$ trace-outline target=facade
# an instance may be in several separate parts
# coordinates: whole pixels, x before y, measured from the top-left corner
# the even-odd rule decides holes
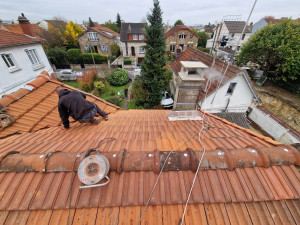
[[[227,47],[235,51],[239,51],[242,44],[246,42],[249,38],[251,35],[251,26],[246,26],[246,27],[243,34],[242,33],[246,23],[245,21],[224,21],[223,23],[219,24],[214,34],[213,38],[212,38],[207,41],[206,48],[207,48],[211,49],[212,47],[215,49],[222,47],[226,48]],[[215,43],[213,47],[213,45],[214,41]]]
[[[89,52],[98,53],[111,56],[112,55],[111,46],[114,45],[118,45],[120,37],[118,33],[106,27],[89,27],[85,32],[78,36],[79,43],[82,53],[87,53]]]
[[[175,62],[170,65],[173,72],[173,79],[171,83],[171,92],[174,96],[174,106],[175,110],[186,110],[195,109],[199,107],[203,110],[213,113],[230,112],[246,112],[247,109],[253,101],[260,102],[260,101],[247,76],[247,73],[238,67],[231,64],[228,64],[223,61],[197,49],[191,47],[184,51],[181,55]],[[200,64],[190,68],[186,66],[187,62],[191,62],[195,64]],[[185,70],[184,80],[182,75]],[[225,75],[223,71],[226,71]]]
[[[184,25],[177,25],[165,33],[166,43],[166,51],[170,51],[172,53],[176,53],[178,49],[179,50],[182,51],[186,50],[189,46],[197,47],[198,43],[199,36],[188,27]]]
[[[145,55],[145,49],[144,49],[146,37],[145,36],[145,29],[146,23],[122,23],[121,26],[121,31],[120,35],[121,39],[120,45],[121,53],[124,57],[129,57],[131,58],[138,63],[139,63],[144,59]]]
[[[50,75],[53,71],[42,46],[43,39],[22,34],[18,34],[10,31],[0,30],[0,66],[1,70],[0,77],[0,96],[6,94],[11,93],[15,91],[37,77],[41,72],[41,71],[46,70]]]

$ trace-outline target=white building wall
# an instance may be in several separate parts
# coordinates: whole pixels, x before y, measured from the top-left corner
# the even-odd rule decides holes
[[[266,114],[257,108],[253,106],[251,106],[252,110],[249,114],[248,117],[265,131],[277,141],[281,142],[281,143],[290,145],[291,144],[300,142],[300,140],[292,135],[289,131],[289,130],[285,128],[272,119],[268,114]]]
[[[45,30],[48,31],[48,22],[44,20],[42,20],[39,24],[40,27]]]
[[[0,66],[1,70],[0,75],[0,98],[5,94],[9,94],[16,91],[27,83],[34,79],[44,70],[48,72],[49,74],[53,73],[53,70],[49,63],[47,57],[41,44],[32,44],[28,45],[23,45],[12,47],[4,48],[0,48],[0,54],[5,53],[11,53],[17,65],[20,69],[11,73],[3,60],[0,56]],[[39,59],[44,65],[43,67],[38,69],[34,69],[31,62],[26,54],[25,49],[36,49]]]
[[[212,92],[209,96],[208,95],[203,103],[202,102],[201,108],[202,110],[206,110],[207,112],[216,113],[222,112],[226,107],[229,98],[230,100],[227,110],[229,112],[246,112],[246,111],[251,104],[253,97],[253,95],[249,87],[242,74],[242,73],[232,79],[228,81],[222,86],[219,88],[217,92]],[[228,95],[226,94],[229,87],[230,83],[237,83],[232,95]]]

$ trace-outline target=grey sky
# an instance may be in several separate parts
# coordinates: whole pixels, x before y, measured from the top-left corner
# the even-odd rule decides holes
[[[82,20],[87,20],[89,16],[95,21],[102,23],[108,20],[115,21],[116,15],[119,12],[123,21],[130,22],[140,22],[150,10],[153,5],[153,0],[116,0],[112,1],[104,0],[48,0],[0,0],[0,19],[16,19],[22,11],[29,20],[33,20],[50,19],[54,16],[63,16],[68,20],[72,20],[78,23],[82,23]],[[180,0],[160,0],[160,4],[163,11],[163,18],[164,22],[173,25],[176,20],[180,19],[187,25],[214,23],[216,21],[221,21],[223,16],[228,15],[242,15],[242,19],[246,20],[253,4],[255,0],[232,0],[212,1],[188,0],[184,1]],[[250,21],[256,22],[260,19],[265,16],[271,15],[277,18],[286,17],[291,17],[294,19],[300,17],[300,1],[290,0],[258,0]]]

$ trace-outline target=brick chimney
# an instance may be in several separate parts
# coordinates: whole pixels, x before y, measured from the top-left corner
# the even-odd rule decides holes
[[[24,34],[26,34],[30,36],[35,37],[36,35],[32,27],[32,26],[29,21],[22,12],[21,14],[22,15],[18,17],[18,20]]]

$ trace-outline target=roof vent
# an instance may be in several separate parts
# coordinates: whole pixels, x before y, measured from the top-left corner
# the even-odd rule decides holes
[[[170,112],[168,117],[169,121],[175,121],[192,120],[203,120],[202,115],[201,117],[201,112],[197,110],[191,110],[187,111],[172,111]]]
[[[80,164],[78,168],[78,177],[81,182],[86,185],[78,187],[81,189],[85,188],[89,188],[103,186],[109,183],[110,180],[107,175],[110,167],[108,159],[105,156],[101,155],[93,155],[85,158]],[[107,182],[99,184],[96,183],[100,182],[103,178],[107,178]]]

